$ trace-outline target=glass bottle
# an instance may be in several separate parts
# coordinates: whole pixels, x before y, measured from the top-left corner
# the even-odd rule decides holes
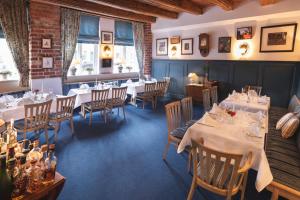
[[[13,183],[18,173],[18,169],[16,165],[16,159],[14,158],[8,160],[7,172],[8,174],[11,178],[11,179]]]
[[[7,172],[6,167],[6,155],[0,155],[0,199],[3,200],[9,200],[11,199],[11,195],[13,190],[13,184],[11,179]]]
[[[26,156],[25,155],[21,155],[19,159],[20,159],[19,165],[18,166],[18,170],[19,168],[18,174],[15,179],[14,182],[14,188],[13,192],[12,197],[19,197],[23,195],[26,191],[26,189],[28,182],[28,176],[25,169],[26,160]]]
[[[28,184],[27,190],[29,193],[33,193],[39,190],[41,186],[41,175],[39,166],[37,164],[38,161],[34,159],[30,161],[30,165],[31,164],[28,170],[29,181]]]
[[[39,140],[35,140],[33,144],[33,149],[29,152],[27,156],[27,160],[30,161],[34,160],[39,161],[42,157],[42,155],[40,151],[41,151],[39,147]]]
[[[54,154],[55,148],[55,144],[51,144],[49,147],[49,151],[47,159],[45,160],[46,172],[45,183],[48,183],[54,181],[55,177],[56,170],[57,160],[56,156]]]
[[[41,147],[41,151],[42,157],[39,163],[39,164],[41,168],[42,178],[44,180],[46,176],[46,170],[45,161],[47,157],[47,155],[48,145],[42,145]]]
[[[8,161],[13,158],[15,157],[15,148],[11,146],[11,147],[8,148],[7,155],[7,159]]]

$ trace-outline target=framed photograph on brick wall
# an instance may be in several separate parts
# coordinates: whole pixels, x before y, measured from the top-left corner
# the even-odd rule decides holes
[[[42,67],[45,68],[53,68],[53,57],[43,57],[42,63]]]
[[[42,38],[42,48],[45,49],[51,49],[52,47],[52,39],[48,38]]]

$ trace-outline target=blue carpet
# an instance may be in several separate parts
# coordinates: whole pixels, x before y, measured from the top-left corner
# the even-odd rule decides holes
[[[181,200],[186,199],[192,180],[192,176],[187,171],[187,154],[177,154],[174,146],[171,146],[167,156],[167,162],[162,160],[162,155],[167,139],[167,130],[164,109],[163,105],[159,105],[158,109],[154,111],[148,106],[144,110],[130,106],[126,106],[126,114],[127,120],[123,121],[123,116],[121,110],[119,118],[115,112],[111,121],[109,124],[105,124],[99,114],[95,115],[92,127],[88,126],[88,119],[84,120],[77,113],[74,118],[75,130],[75,134],[72,136],[68,121],[63,124],[59,133],[56,152],[58,159],[58,165],[57,169],[61,174],[67,178],[65,185],[59,197],[62,200],[79,200],[83,199],[92,200],[100,199],[107,200],[149,200],[168,200]],[[270,199],[270,194],[266,191],[258,194],[254,187],[256,172],[251,171],[249,178],[247,190],[246,199],[252,200],[257,199],[259,200]],[[193,199],[210,200],[215,200],[224,199],[198,188]],[[202,115],[202,109],[195,106],[195,117],[199,119]],[[50,130],[50,142],[54,140],[53,132]],[[239,199],[238,195],[233,199]]]

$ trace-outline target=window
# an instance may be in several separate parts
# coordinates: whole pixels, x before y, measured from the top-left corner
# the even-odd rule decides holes
[[[78,39],[75,52],[73,58],[68,74],[70,76],[79,75],[90,75],[99,73],[99,57],[98,59],[99,51],[99,17],[86,15],[81,15],[80,20],[80,27]]]
[[[119,64],[122,64],[123,67],[122,72],[139,72],[139,68],[137,59],[135,47],[133,46],[129,46],[115,45],[114,48],[114,67],[113,72],[115,73],[119,72]]]
[[[19,80],[19,74],[15,64],[11,53],[5,38],[0,38],[0,47],[1,51],[0,58],[0,81],[7,80]]]

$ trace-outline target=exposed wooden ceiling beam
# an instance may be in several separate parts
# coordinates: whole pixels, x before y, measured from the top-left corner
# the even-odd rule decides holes
[[[122,10],[103,5],[93,3],[82,0],[32,0],[30,1],[55,5],[63,7],[65,7],[95,14],[102,15],[124,19],[135,21],[146,22],[154,23],[156,21],[156,17],[139,14],[132,12]]]
[[[260,0],[260,3],[262,6],[276,3],[277,0]]]
[[[155,4],[155,6],[162,8],[166,8],[166,7],[186,12],[197,15],[199,15],[203,13],[203,11],[202,7],[195,3],[190,0],[149,0],[149,2],[151,2]]]
[[[154,16],[159,17],[175,19],[178,18],[178,13],[171,11],[159,8],[155,6],[147,4],[134,0],[127,1],[121,0],[86,0],[88,1],[101,4],[104,5],[120,9],[135,12],[133,13],[138,13],[146,15]]]
[[[230,0],[209,0],[207,1],[213,4],[218,6],[227,11],[232,10],[233,10],[233,2]]]

